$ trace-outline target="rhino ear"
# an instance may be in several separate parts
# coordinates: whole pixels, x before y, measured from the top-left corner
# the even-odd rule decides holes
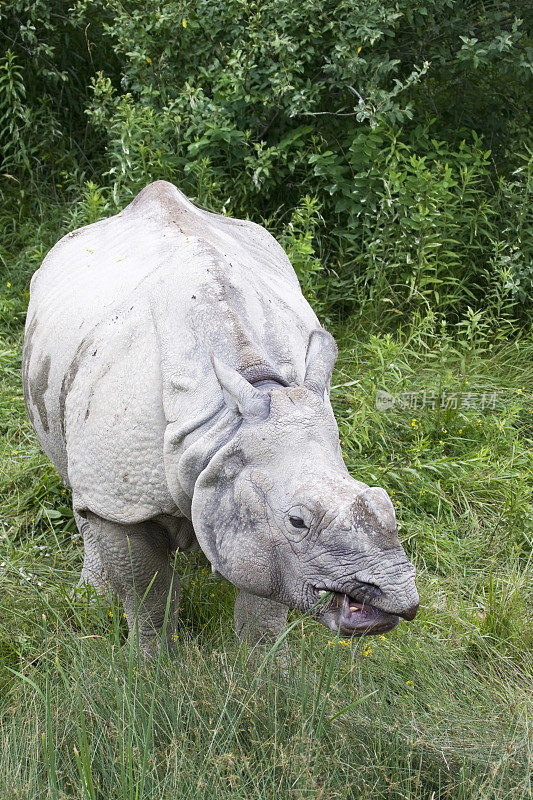
[[[212,354],[211,358],[214,371],[222,390],[226,405],[247,420],[263,420],[268,417],[270,410],[270,398],[268,394],[257,390],[237,371],[229,367]]]
[[[317,394],[322,398],[330,383],[333,370],[337,355],[337,346],[332,336],[325,329],[320,329],[312,332],[309,338],[306,360],[306,369],[304,381],[304,386]]]

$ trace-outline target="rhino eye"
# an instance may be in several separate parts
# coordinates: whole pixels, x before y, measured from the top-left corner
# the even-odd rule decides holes
[[[305,528],[307,527],[303,519],[299,517],[289,516],[289,520],[292,526],[296,528]]]

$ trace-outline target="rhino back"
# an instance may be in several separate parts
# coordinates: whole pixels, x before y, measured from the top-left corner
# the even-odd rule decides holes
[[[23,361],[23,384],[29,415],[43,448],[73,490],[78,507],[85,507],[117,521],[133,521],[177,510],[166,486],[162,442],[169,423],[187,430],[221,406],[221,393],[212,372],[209,354],[213,350],[246,374],[272,363],[289,383],[302,379],[308,333],[319,324],[300,291],[294,271],[280,245],[260,226],[211,214],[196,208],[173,185],[158,181],[148,187],[120,214],[67,235],[53,248],[32,280]]]

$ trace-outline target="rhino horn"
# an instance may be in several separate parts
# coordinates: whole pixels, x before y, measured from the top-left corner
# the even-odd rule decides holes
[[[390,497],[384,489],[380,487],[369,487],[362,492],[359,498],[360,502],[365,508],[368,514],[372,516],[380,528],[384,529],[390,533],[395,535],[397,529],[395,513]]]
[[[270,396],[265,392],[261,392],[253,386],[236,370],[229,367],[213,354],[211,358],[214,371],[222,390],[226,405],[247,420],[263,420],[268,417],[270,410]]]
[[[322,329],[313,331],[310,336],[307,350],[306,361],[306,369],[304,381],[304,386],[318,395],[323,398],[326,390],[330,382],[337,355],[337,346],[332,336],[326,331]]]

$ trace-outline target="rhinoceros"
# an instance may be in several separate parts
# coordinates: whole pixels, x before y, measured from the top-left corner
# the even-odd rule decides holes
[[[115,591],[122,600],[127,620],[145,654],[154,651],[169,602],[168,641],[175,640],[180,581],[171,567],[170,553],[200,547],[214,570],[236,586],[235,625],[238,635],[256,644],[281,634],[289,608],[313,614],[320,622],[344,636],[382,633],[415,616],[419,601],[412,567],[398,539],[394,508],[386,491],[351,478],[343,461],[329,394],[337,347],[301,293],[298,279],[281,245],[260,225],[201,210],[168,181],[150,183],[121,213],[69,233],[54,246],[32,278],[23,354],[23,386],[28,415],[41,445],[72,492],[74,517],[85,542],[81,584],[90,583],[97,592]]]

